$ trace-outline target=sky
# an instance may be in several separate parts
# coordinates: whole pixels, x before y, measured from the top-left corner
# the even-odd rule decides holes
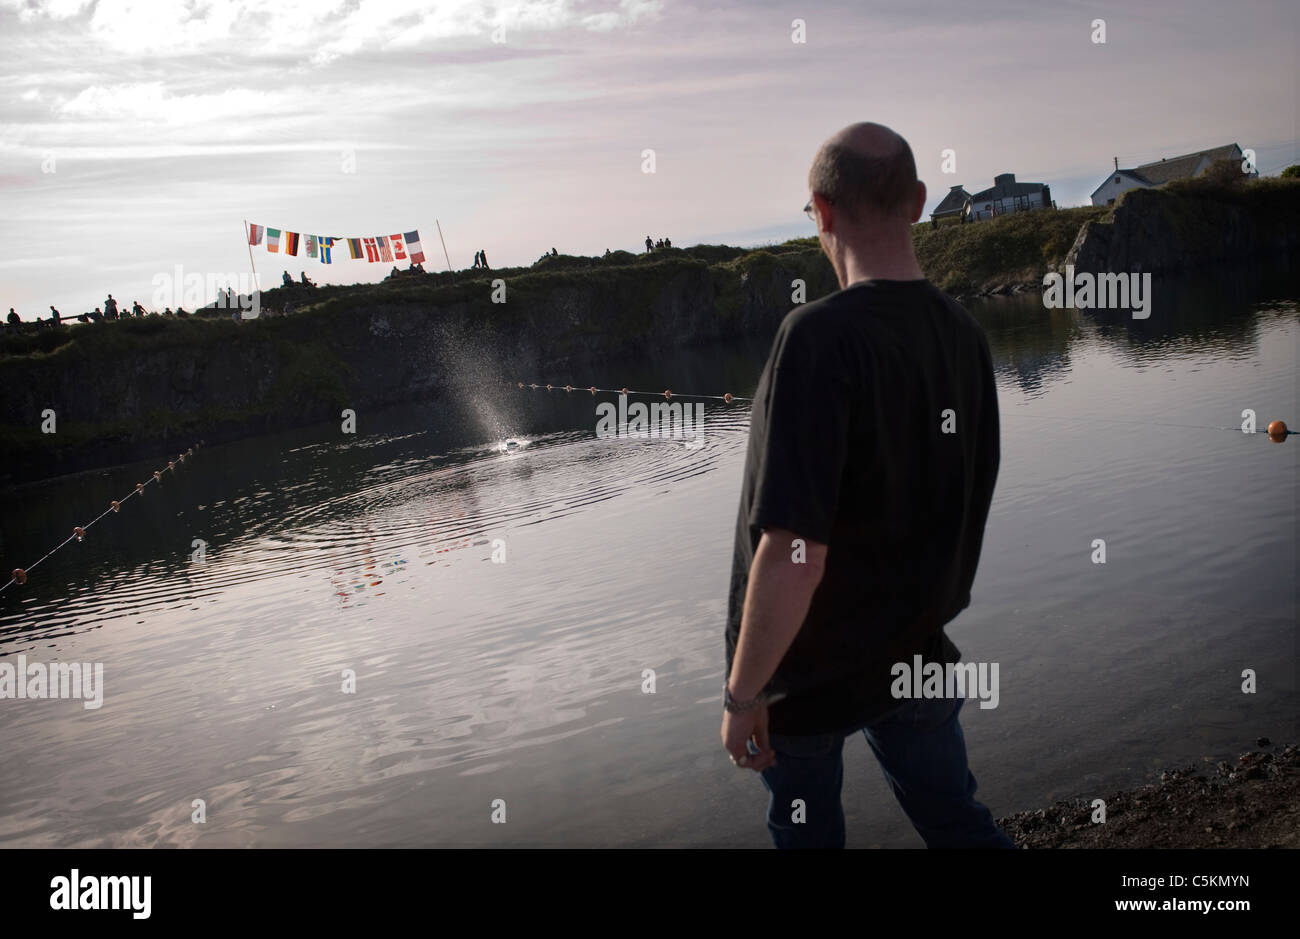
[[[642,249],[647,234],[683,246],[699,243],[758,245],[816,233],[804,214],[808,167],[820,142],[846,124],[867,119],[889,125],[910,141],[932,208],[953,184],[977,192],[1001,172],[1050,185],[1058,206],[1084,204],[1118,158],[1121,168],[1234,142],[1254,150],[1263,176],[1300,161],[1300,5],[1289,2],[958,2],[675,2],[671,0],[434,0],[0,0],[0,304],[31,320],[54,304],[67,316],[101,306],[108,292],[126,303],[179,295],[186,278],[212,284],[258,272],[265,288],[305,269],[318,284],[377,281],[392,267],[339,258],[331,265],[248,249],[244,221],[293,231],[357,237],[419,230],[429,270],[446,269],[439,224],[453,268],[467,268],[480,248],[494,267],[528,264],[553,247],[568,255]],[[946,149],[954,150],[956,173],[942,172]]]

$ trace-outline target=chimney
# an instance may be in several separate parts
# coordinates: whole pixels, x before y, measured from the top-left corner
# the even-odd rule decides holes
[[[1014,173],[1005,173],[994,176],[995,186],[1011,185],[1015,183],[1015,177]]]
[[[1117,173],[1118,169],[1118,161],[1117,157],[1113,157],[1115,170]]]

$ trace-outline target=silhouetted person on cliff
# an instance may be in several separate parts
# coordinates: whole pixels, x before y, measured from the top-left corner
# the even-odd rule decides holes
[[[650,253],[653,249],[653,243],[651,237],[647,235],[645,242],[645,248],[647,253]]]
[[[119,315],[116,302],[110,293],[104,305],[104,315],[106,319],[117,320]]]
[[[7,318],[7,324],[11,327],[18,328],[21,324],[21,317],[15,312],[14,308],[10,308]]]
[[[99,308],[95,308],[93,312],[89,314],[91,321],[97,323],[103,321],[104,317]]]
[[[302,285],[314,287],[314,283],[308,278],[304,270],[301,274],[300,277]]]
[[[295,285],[293,279],[289,272],[285,270],[282,276],[282,284],[287,287]]]
[[[52,305],[50,305],[52,323],[56,326],[61,325],[61,316],[58,310]]]
[[[480,250],[479,255],[480,255],[481,263],[482,268],[486,270],[490,270],[486,257],[485,250]]]
[[[146,311],[137,301],[133,301],[132,310],[136,317],[143,317],[146,315]]]

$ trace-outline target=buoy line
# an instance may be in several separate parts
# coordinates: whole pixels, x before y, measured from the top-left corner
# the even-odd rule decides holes
[[[551,383],[526,383],[521,381],[515,383],[518,388],[534,390],[541,388],[550,391],[560,390],[570,393],[574,391],[586,391],[593,395],[600,393],[649,396],[670,399],[674,397],[719,400],[729,404],[736,401],[752,401],[752,398],[733,395],[729,393],[718,395],[697,394],[674,392],[669,389],[659,392],[638,391],[626,388],[616,389],[601,388],[594,386],[583,387],[570,384],[558,385]],[[1274,442],[1282,442],[1286,437],[1300,432],[1288,429],[1284,421],[1276,420],[1269,422],[1266,429],[1244,432],[1239,427],[1181,424],[1158,422],[1162,426],[1166,426],[1199,429],[1230,430],[1246,433],[1265,433]],[[1151,421],[1133,421],[1088,417],[1057,417],[1049,415],[1022,415],[1018,416],[1061,421],[1089,420],[1101,422],[1150,426]],[[1015,412],[1003,411],[1004,417]]]
[[[1017,414],[1013,411],[1002,411],[1000,415],[1004,418],[1011,416],[1054,421],[1065,423],[1077,421],[1090,421],[1148,427],[1154,426],[1229,431],[1246,435],[1257,434],[1265,434],[1274,442],[1282,442],[1287,436],[1299,434],[1300,431],[1290,430],[1283,420],[1274,420],[1269,422],[1264,429],[1245,431],[1238,426],[1222,425],[1218,426],[1189,424],[1161,421],[1143,421],[1115,419],[1086,416],[1076,416],[1066,417],[1053,415]]]
[[[720,395],[697,394],[674,392],[669,389],[657,392],[631,390],[625,387],[620,389],[601,388],[594,386],[583,387],[569,384],[557,385],[550,383],[526,383],[522,381],[515,383],[518,388],[534,390],[542,388],[548,391],[561,390],[570,393],[574,391],[585,391],[593,395],[600,393],[649,396],[670,399],[674,397],[716,400],[722,401],[728,404],[738,401],[752,401],[752,398],[734,395],[727,393]]]
[[[87,524],[75,526],[71,535],[34,563],[25,568],[14,568],[9,581],[0,588],[0,593],[16,584],[26,584],[29,572],[72,541],[82,541],[88,529],[109,514],[119,512],[122,504],[133,496],[142,495],[146,486],[156,482],[161,482],[162,473],[170,471],[174,473],[177,463],[184,463],[187,458],[193,456],[194,449],[200,445],[196,443],[186,451],[178,455],[176,459],[168,461],[167,465],[160,470],[153,472],[152,476],[143,483],[137,482],[133,490],[120,500],[112,500],[108,508]]]

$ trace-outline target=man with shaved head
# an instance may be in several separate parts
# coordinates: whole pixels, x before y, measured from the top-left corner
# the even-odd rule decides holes
[[[968,605],[1000,458],[996,388],[988,346],[979,325],[961,306],[926,280],[913,251],[911,231],[927,200],[908,142],[885,126],[861,122],[838,132],[817,151],[809,176],[809,213],[841,290],[789,313],[780,325],[755,395],[736,535],[726,639],[727,666],[722,741],[736,765],[759,772],[770,794],[767,823],[777,847],[844,847],[846,834],[841,799],[843,741],[861,730],[912,824],[929,847],[1014,847],[975,795],[957,712],[974,687],[910,676],[953,674],[961,656],[942,628]]]

